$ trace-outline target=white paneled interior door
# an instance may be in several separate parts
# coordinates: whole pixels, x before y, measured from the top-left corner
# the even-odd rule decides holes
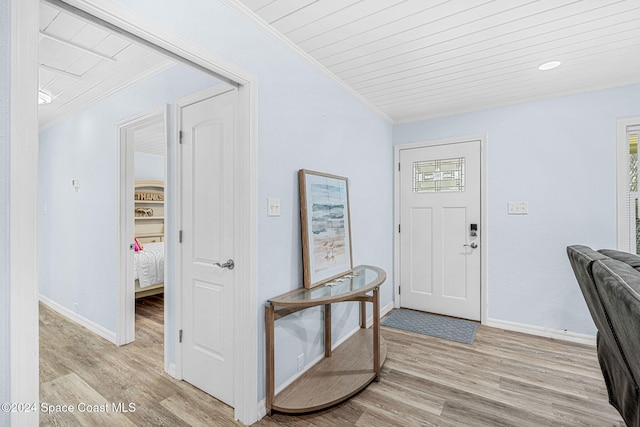
[[[425,146],[400,150],[400,301],[402,307],[474,320],[480,320],[481,280],[481,202],[480,140],[442,145]]]
[[[182,133],[181,154],[181,194],[182,242],[180,246],[182,263],[182,373],[183,379],[233,407],[234,392],[233,317],[234,271],[233,265],[225,264],[234,257],[234,202],[234,143],[237,131],[236,127],[238,99],[237,89],[227,88],[206,98],[182,107],[179,112]]]

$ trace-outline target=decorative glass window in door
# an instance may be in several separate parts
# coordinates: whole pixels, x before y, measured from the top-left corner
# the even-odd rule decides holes
[[[465,157],[458,158],[422,161],[413,163],[413,193],[434,192],[461,192],[465,190]]]

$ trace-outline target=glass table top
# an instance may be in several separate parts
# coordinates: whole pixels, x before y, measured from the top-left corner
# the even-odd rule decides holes
[[[355,294],[364,293],[369,291],[383,283],[386,277],[385,272],[379,268],[371,266],[358,266],[352,270],[352,272],[328,282],[317,286],[311,289],[300,288],[269,300],[273,305],[293,305],[318,302],[326,300],[337,299]]]

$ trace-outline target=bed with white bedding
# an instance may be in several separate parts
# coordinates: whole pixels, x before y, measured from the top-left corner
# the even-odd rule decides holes
[[[135,252],[134,257],[134,273],[136,298],[155,294],[163,292],[164,282],[164,242],[151,242],[149,243],[144,243],[142,250]]]

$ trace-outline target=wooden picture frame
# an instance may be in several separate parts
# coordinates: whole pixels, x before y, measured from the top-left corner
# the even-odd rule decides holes
[[[309,289],[337,278],[352,271],[353,266],[351,245],[349,197],[349,185],[348,178],[324,173],[301,169],[299,175],[300,204],[303,260],[303,280],[305,288]]]

